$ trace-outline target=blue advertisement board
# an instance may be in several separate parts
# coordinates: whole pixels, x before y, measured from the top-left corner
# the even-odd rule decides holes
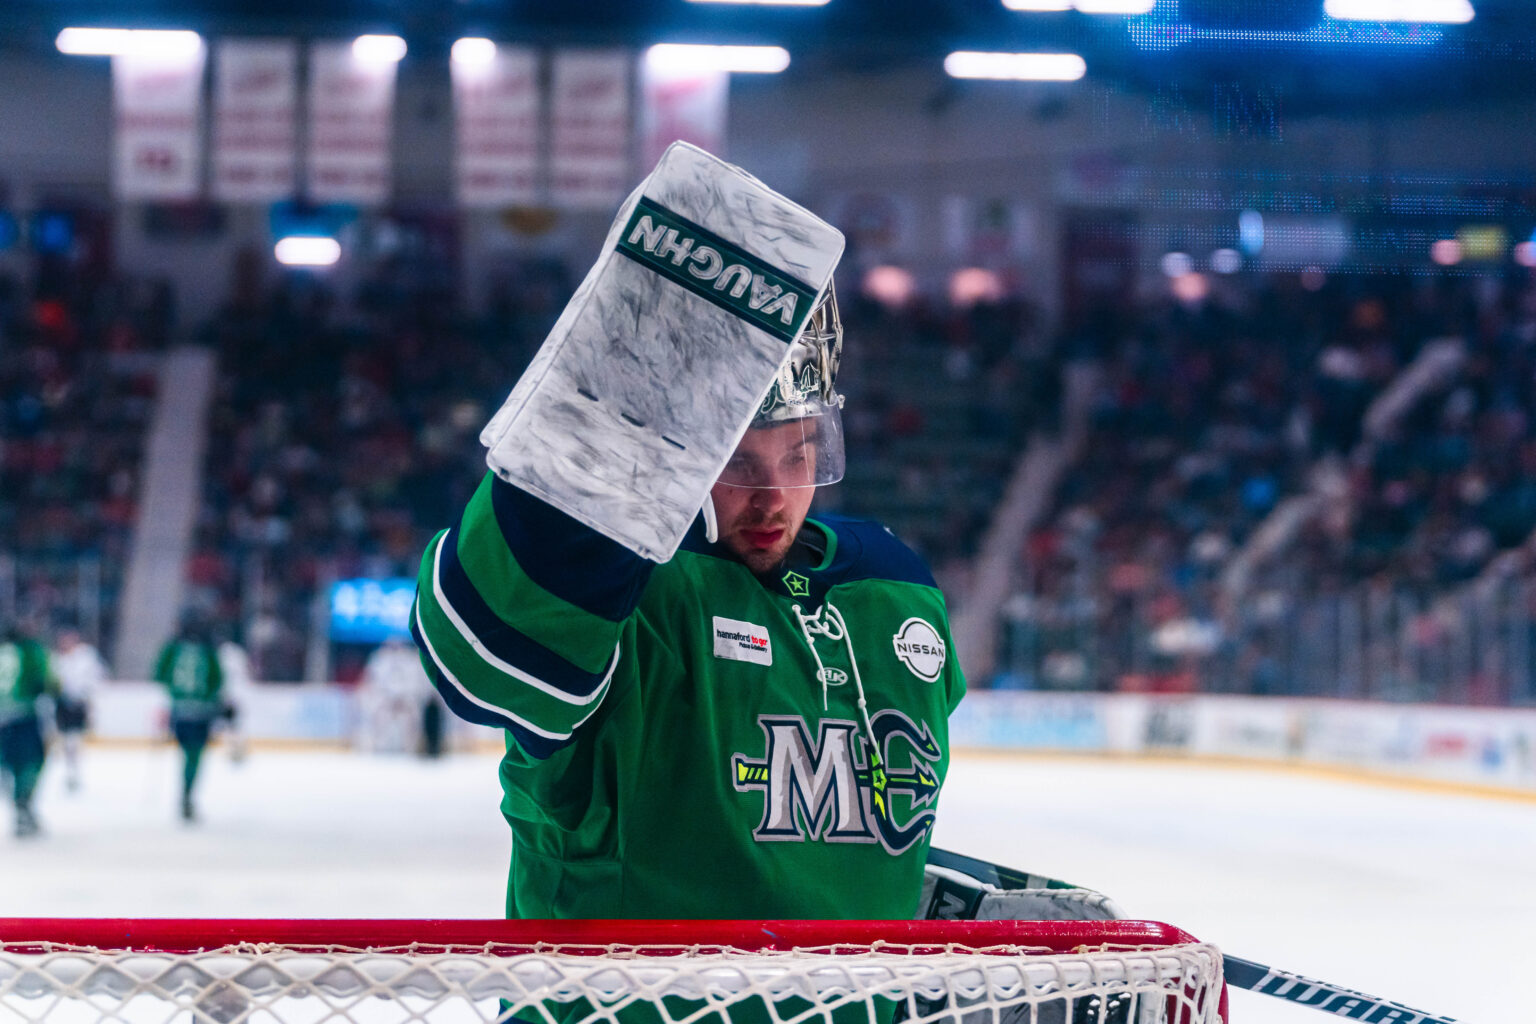
[[[415,580],[410,578],[381,579],[359,578],[335,582],[330,591],[330,619],[329,634],[332,641],[348,643],[381,643],[388,638],[409,638],[409,615],[415,592]]]

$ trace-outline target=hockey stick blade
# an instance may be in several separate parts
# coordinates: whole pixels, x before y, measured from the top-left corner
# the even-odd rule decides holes
[[[1240,988],[1369,1024],[1458,1024],[1455,1018],[1419,1011],[1395,1002],[1306,977],[1228,954],[1223,952],[1223,971],[1227,982]],[[927,864],[960,872],[1001,889],[1026,888],[1081,888],[1070,883],[990,863],[979,859],[932,847],[927,858]]]
[[[1223,953],[1224,974],[1228,982],[1242,988],[1348,1018],[1380,1024],[1457,1024],[1454,1018],[1435,1015],[1412,1009],[1397,1003],[1281,970]]]

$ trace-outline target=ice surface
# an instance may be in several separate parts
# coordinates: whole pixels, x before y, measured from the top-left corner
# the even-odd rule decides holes
[[[255,751],[237,767],[221,749],[209,750],[196,793],[202,820],[188,827],[178,819],[180,758],[172,748],[88,750],[82,761],[82,790],[66,793],[60,764],[51,756],[36,803],[45,834],[40,841],[19,842],[0,831],[0,916],[301,917],[387,917],[494,918],[503,914],[509,835],[500,815],[495,756],[460,755],[433,762],[405,756]]]
[[[1168,921],[1240,955],[1472,1023],[1528,1018],[1532,966],[1536,958],[1536,803],[1463,796],[1297,774],[1172,763],[958,755],[940,809],[936,840],[942,846],[1104,890],[1135,916]],[[497,917],[502,912],[508,838],[499,813],[495,755],[456,755],[435,763],[407,757],[258,750],[238,767],[221,750],[209,753],[199,793],[203,821],[188,828],[175,818],[178,764],[172,749],[87,749],[82,791],[67,793],[56,757],[46,770],[37,804],[47,835],[23,844],[0,832],[0,916],[399,917]],[[1326,1015],[1234,989],[1232,1007],[1235,1024],[1321,1024]]]
[[[973,757],[959,760],[944,791],[936,834],[938,845],[1106,891],[1131,916],[1167,921],[1223,948],[1225,952],[1472,1023],[1530,1019],[1532,969],[1536,958],[1536,804],[1268,770],[1157,762]],[[1316,1024],[1339,1018],[1233,988],[1230,1003],[1234,1024]]]

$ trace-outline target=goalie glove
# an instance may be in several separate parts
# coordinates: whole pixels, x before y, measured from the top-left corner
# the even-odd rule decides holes
[[[499,476],[653,562],[671,558],[775,379],[828,285],[844,244],[841,233],[744,172],[686,143],[673,143],[655,169],[621,207],[601,254],[510,396],[482,433],[489,467]]]
[[[1086,889],[1026,889],[1004,890],[951,870],[928,865],[925,871],[919,918],[927,919],[992,920],[1114,920],[1125,916],[1108,896]]]

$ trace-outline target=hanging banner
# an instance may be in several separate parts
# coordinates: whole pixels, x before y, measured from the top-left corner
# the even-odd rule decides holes
[[[136,54],[119,55],[112,58],[115,126],[114,167],[114,193],[118,199],[180,201],[197,198],[201,183],[201,98],[205,49],[200,45],[187,53],[146,55]]]
[[[642,166],[651,167],[657,162],[668,145],[675,141],[689,142],[717,156],[724,157],[729,75],[726,71],[677,71],[647,60],[642,62],[640,128]]]
[[[215,71],[212,193],[216,199],[229,202],[270,202],[293,197],[296,186],[297,44],[289,40],[226,39],[218,43]]]
[[[969,196],[945,196],[940,205],[943,246],[946,256],[955,261],[990,266],[1035,257],[1038,246],[1038,216],[1033,206],[1010,199],[998,197],[979,199]]]
[[[350,42],[328,42],[311,44],[308,94],[309,144],[306,165],[307,196],[311,201],[371,205],[384,203],[389,195],[393,105],[396,68],[394,61],[369,61],[356,59]]]
[[[828,194],[818,205],[818,210],[845,234],[850,246],[868,259],[898,262],[928,250],[917,230],[918,204],[911,196],[873,191]]]
[[[538,57],[535,51],[498,46],[493,59],[481,63],[451,62],[455,110],[457,195],[461,205],[474,208],[495,208],[528,204],[536,201],[539,146],[539,114]]]
[[[630,158],[629,59],[625,51],[591,51],[557,53],[553,64],[551,110],[552,142],[550,191],[552,204],[569,208],[613,210],[633,185]]]

